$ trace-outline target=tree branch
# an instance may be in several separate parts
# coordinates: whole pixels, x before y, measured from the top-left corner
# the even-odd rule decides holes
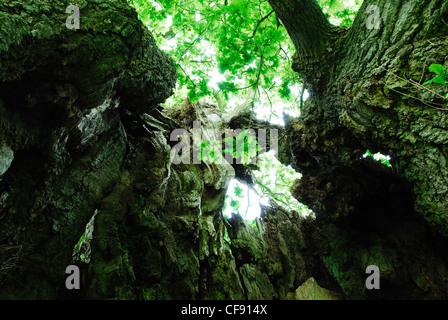
[[[287,31],[296,49],[298,57],[318,55],[322,53],[326,46],[332,38],[334,31],[336,27],[330,24],[316,1],[317,0],[268,0],[280,20],[281,20]]]
[[[266,20],[273,12],[274,14],[274,10],[271,10],[267,15],[260,19],[255,27],[255,28],[250,39],[253,38],[254,38],[258,28],[264,20]]]
[[[177,62],[177,66],[183,58],[186,53],[193,45],[197,40],[199,40],[202,35],[206,32],[213,21],[212,19],[207,25],[199,34],[189,45],[184,51],[179,58]]]

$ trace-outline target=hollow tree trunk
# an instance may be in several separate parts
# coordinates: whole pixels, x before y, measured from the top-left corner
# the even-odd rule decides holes
[[[292,67],[303,75],[312,94],[302,118],[287,123],[288,144],[304,177],[294,187],[294,194],[317,211],[317,220],[304,219],[275,205],[265,208],[255,230],[237,217],[225,219],[221,213],[227,184],[233,176],[246,178],[247,168],[240,170],[229,165],[170,165],[170,132],[179,127],[190,128],[199,113],[205,122],[220,113],[213,107],[196,108],[187,102],[164,116],[158,103],[170,95],[175,83],[175,64],[158,49],[125,0],[98,2],[83,1],[81,30],[67,30],[64,25],[66,5],[62,0],[32,8],[27,1],[0,2],[0,54],[0,299],[92,298],[97,299],[282,299],[311,277],[345,298],[448,298],[448,274],[445,239],[434,235],[415,213],[412,191],[417,198],[415,209],[442,228],[446,172],[442,156],[446,154],[446,115],[399,93],[418,94],[378,65],[398,74],[403,69],[416,80],[422,77],[421,57],[427,57],[426,64],[447,61],[440,44],[447,41],[442,18],[446,20],[447,5],[440,1],[376,3],[388,19],[397,23],[375,30],[364,28],[366,3],[350,31],[329,27],[312,1],[288,2],[290,10],[282,17],[300,52]],[[72,258],[73,249],[94,211],[95,217],[88,262]],[[394,171],[359,158],[367,147],[392,154],[396,158]],[[362,273],[368,263],[381,267],[381,291],[366,292]],[[69,291],[65,285],[67,264],[80,265],[82,282],[80,291]],[[221,126],[267,126],[240,116]],[[282,161],[292,161],[287,150],[281,153]],[[284,1],[274,1],[280,17]],[[322,26],[302,24],[310,17]],[[427,17],[427,24],[406,17]],[[433,203],[434,212],[425,210]],[[211,119],[204,126],[216,125]],[[232,241],[226,242],[225,230]]]

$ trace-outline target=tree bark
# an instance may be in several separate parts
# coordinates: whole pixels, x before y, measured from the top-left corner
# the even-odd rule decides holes
[[[284,25],[296,49],[298,56],[303,57],[317,55],[322,53],[333,36],[335,27],[330,24],[320,8],[316,0],[290,0],[286,1],[280,0],[271,0],[269,2]]]
[[[358,280],[354,282],[344,273],[354,277],[353,270],[365,269],[367,261],[388,270],[384,276],[390,284],[405,295],[412,296],[417,292],[415,286],[425,291],[428,298],[435,299],[447,296],[446,283],[442,279],[447,273],[427,264],[428,255],[439,256],[430,242],[446,247],[448,231],[448,101],[443,97],[447,92],[446,87],[433,85],[425,88],[421,84],[435,76],[427,68],[432,64],[443,64],[446,68],[448,61],[448,2],[439,0],[407,1],[364,1],[351,28],[345,32],[341,32],[319,56],[305,56],[301,54],[305,41],[298,44],[297,38],[308,39],[320,34],[309,29],[327,30],[326,22],[306,26],[305,13],[293,9],[311,1],[269,1],[290,34],[299,53],[292,66],[304,79],[311,96],[304,104],[301,117],[288,122],[287,128],[290,150],[293,155],[291,162],[304,175],[293,188],[293,194],[316,212],[316,223],[312,228],[317,236],[313,238],[313,244],[323,266],[339,284],[348,297],[383,297],[373,292],[366,292]],[[367,149],[392,156],[393,168],[389,168],[361,157]],[[430,284],[426,287],[417,281],[400,285],[400,277],[426,277]],[[313,39],[313,43],[324,43],[328,37],[325,31],[320,39]],[[435,231],[441,235],[441,240],[425,238]],[[380,247],[382,262],[371,255]],[[371,19],[378,19],[378,28],[372,27]],[[371,261],[359,259],[363,255],[372,256]],[[406,267],[401,259],[407,260],[412,267]],[[436,263],[447,265],[446,258]],[[299,30],[309,34],[297,36]]]
[[[366,28],[368,0],[364,3],[352,28],[328,42],[328,26],[312,1],[275,1],[302,53],[292,66],[304,75],[311,95],[300,118],[287,120],[286,130],[280,133],[280,159],[297,167],[304,173],[292,190],[295,196],[315,211],[317,219],[307,219],[272,204],[264,208],[255,230],[239,217],[223,218],[222,211],[227,185],[232,176],[248,181],[248,168],[221,164],[172,164],[170,132],[178,127],[191,128],[192,121],[201,120],[204,127],[263,128],[269,126],[244,113],[223,124],[216,120],[219,111],[212,106],[197,107],[188,102],[164,114],[157,104],[169,96],[175,83],[175,64],[155,46],[154,41],[125,0],[83,2],[81,31],[67,30],[64,25],[65,3],[56,0],[49,5],[30,6],[28,1],[0,2],[0,12],[7,28],[0,30],[0,135],[0,299],[41,299],[68,298],[103,299],[283,299],[309,278],[347,299],[448,299],[447,239],[434,233],[434,226],[446,231],[448,116],[434,106],[446,103],[396,76],[423,82],[429,78],[427,67],[430,63],[447,64],[446,48],[447,38],[447,3],[441,0],[409,1],[376,1],[383,19],[379,29]],[[89,244],[90,262],[72,258],[73,248],[95,211],[93,237]],[[369,264],[381,269],[381,290],[367,291],[363,272]],[[72,262],[81,267],[81,290],[67,290],[65,268]],[[394,156],[393,170],[361,156],[367,148]],[[307,26],[305,18],[317,23]],[[309,36],[316,31],[322,38]]]
[[[448,61],[446,47],[448,27],[442,20],[447,20],[448,3],[438,0],[414,1],[381,1],[374,2],[378,9],[379,29],[369,28],[366,23],[373,13],[367,13],[370,2],[366,0],[360,9],[353,25],[348,32],[342,33],[332,45],[331,50],[319,56],[296,60],[293,64],[294,69],[304,75],[308,89],[312,91],[312,97],[304,105],[303,116],[299,122],[304,124],[302,131],[302,142],[323,139],[329,131],[316,129],[312,134],[310,127],[318,122],[340,133],[330,139],[336,141],[344,136],[349,141],[331,150],[321,147],[312,152],[307,144],[302,144],[304,150],[296,152],[308,154],[317,163],[327,166],[357,161],[365,149],[375,150],[392,156],[397,174],[412,183],[416,198],[416,209],[432,223],[446,230],[448,226],[448,188],[448,171],[445,161],[448,139],[447,100],[442,97],[447,92],[441,85],[423,88],[420,84],[434,76],[428,70],[429,65],[435,63],[446,65]],[[270,1],[277,14],[282,20],[293,38],[298,32],[297,24],[303,32],[304,15],[290,8],[294,5],[298,8],[314,1]],[[300,35],[303,40],[320,34],[311,31],[308,35]],[[315,28],[326,30],[328,25],[322,21],[323,28]],[[303,44],[296,44],[301,51]],[[298,22],[294,28],[294,18]],[[313,11],[313,16],[320,16]]]

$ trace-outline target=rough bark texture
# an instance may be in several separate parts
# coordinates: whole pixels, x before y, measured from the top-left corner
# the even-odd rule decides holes
[[[0,296],[13,298],[56,298],[66,266],[70,263],[72,250],[94,210],[120,179],[122,167],[127,151],[127,137],[122,118],[125,108],[131,111],[151,110],[170,95],[176,79],[176,70],[168,56],[158,50],[149,32],[143,29],[134,12],[125,1],[82,1],[79,5],[82,15],[82,29],[70,30],[65,27],[67,1],[58,1],[50,4],[46,1],[16,1],[0,3],[1,42],[0,47],[0,144],[10,151],[10,157],[2,158],[0,162],[6,163],[6,172],[0,177],[1,215],[2,219],[0,241],[4,246],[2,263],[8,260],[12,251],[21,258],[1,274],[6,284],[2,287]],[[117,94],[130,86],[134,104],[126,95]],[[9,247],[17,249],[5,251]]]
[[[241,165],[172,165],[170,133],[176,128],[190,129],[194,120],[200,121],[204,128],[223,130],[250,121],[245,115],[224,122],[215,106],[196,106],[187,101],[165,116],[158,105],[171,94],[177,76],[174,62],[156,47],[151,35],[138,20],[135,12],[123,1],[80,1],[81,30],[68,30],[65,26],[67,2],[36,1],[30,6],[27,1],[0,2],[0,143],[0,299],[247,299],[268,299],[285,297],[305,280],[302,260],[289,257],[288,251],[295,254],[302,244],[297,218],[270,210],[266,216],[274,222],[265,222],[260,233],[236,217],[227,222],[221,215],[228,180],[235,176],[246,180],[248,170]],[[65,269],[70,263],[81,267],[82,291],[68,291],[65,286]],[[86,237],[75,252],[89,256],[83,261],[71,253],[87,226]],[[232,244],[223,240],[227,224]],[[253,121],[254,127],[267,125]],[[287,229],[277,227],[282,222]]]
[[[330,24],[316,1],[317,0],[271,0],[270,3],[279,18],[286,28],[291,39],[297,50],[296,55],[304,59],[307,57],[317,56],[324,52],[336,34],[337,28]]]
[[[230,164],[172,164],[170,133],[176,128],[191,129],[194,120],[211,129],[239,128],[250,122],[254,129],[270,127],[243,114],[225,122],[217,107],[185,103],[166,113],[158,105],[171,94],[177,76],[174,62],[156,47],[153,39],[124,0],[108,1],[79,1],[82,21],[80,30],[68,30],[65,26],[67,1],[9,1],[0,3],[0,299],[297,299],[448,298],[448,274],[445,237],[447,222],[446,114],[408,97],[412,94],[432,103],[444,103],[399,81],[393,74],[425,79],[423,64],[448,62],[442,43],[446,41],[447,4],[442,1],[378,1],[388,22],[379,30],[369,30],[364,26],[366,1],[351,31],[343,32],[326,55],[295,61],[293,67],[303,75],[313,93],[301,118],[287,121],[287,142],[280,141],[281,160],[303,171],[303,178],[294,185],[293,193],[317,213],[317,220],[306,219],[272,204],[264,209],[255,229],[237,216],[225,220],[221,213],[227,184],[234,175],[250,183],[250,167]],[[81,267],[82,290],[69,291],[65,287],[65,268],[72,263]],[[365,290],[365,268],[372,263],[381,267],[381,291]],[[394,156],[393,170],[360,156],[368,147]],[[90,259],[82,262],[71,254],[87,225],[86,239],[80,248]]]

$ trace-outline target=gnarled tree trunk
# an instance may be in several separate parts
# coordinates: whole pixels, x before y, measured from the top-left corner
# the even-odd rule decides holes
[[[432,77],[428,70],[429,64],[448,64],[448,2],[436,0],[416,1],[364,1],[351,28],[336,30],[331,39],[328,24],[316,10],[316,0],[270,0],[271,4],[289,32],[298,52],[292,66],[303,78],[311,96],[304,104],[303,116],[288,123],[289,142],[295,166],[305,174],[294,186],[294,195],[315,210],[318,218],[313,228],[316,232],[312,238],[324,269],[332,275],[349,297],[421,297],[434,298],[447,297],[446,259],[439,250],[446,250],[445,237],[448,233],[448,101],[443,96],[447,90],[441,86],[422,87],[422,83]],[[360,276],[369,263],[380,267],[386,288],[368,293],[362,285]],[[367,149],[392,156],[391,170],[361,157]],[[304,26],[305,21],[316,21],[312,26]],[[305,48],[314,47],[321,45],[319,50],[310,51]]]

